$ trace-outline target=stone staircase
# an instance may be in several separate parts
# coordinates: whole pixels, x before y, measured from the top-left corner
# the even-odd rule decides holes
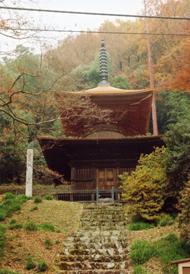
[[[118,204],[102,204],[97,205],[91,204],[86,205],[81,220],[80,230],[74,235],[65,241],[62,252],[59,254],[57,262],[58,270],[55,274],[94,274],[98,273],[107,274],[119,274],[130,273],[127,271],[128,265],[128,252],[126,240],[126,223],[125,216],[122,205]]]

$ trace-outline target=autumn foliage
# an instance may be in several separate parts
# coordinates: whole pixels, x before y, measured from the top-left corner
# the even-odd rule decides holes
[[[156,148],[155,151],[148,155],[142,155],[139,160],[138,164],[135,170],[130,173],[125,173],[121,176],[123,192],[123,201],[127,202],[128,208],[130,215],[150,221],[154,221],[158,220],[159,216],[163,208],[165,199],[165,192],[167,183],[166,166],[165,164],[166,160],[166,148]]]
[[[113,124],[112,115],[112,111],[109,109],[104,109],[98,106],[87,96],[78,96],[80,95],[73,96],[69,96],[69,92],[68,95],[66,94],[62,97],[57,94],[58,106],[61,112],[61,119],[63,124],[65,135],[79,137],[87,135],[93,132],[94,128],[98,129],[97,128],[107,124],[108,126],[112,122]]]

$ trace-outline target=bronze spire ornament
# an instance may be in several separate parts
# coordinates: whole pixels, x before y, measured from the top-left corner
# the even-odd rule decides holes
[[[108,58],[104,40],[102,40],[101,43],[101,47],[99,53],[99,69],[100,73],[101,81],[99,84],[99,86],[108,86],[110,85],[108,81]]]

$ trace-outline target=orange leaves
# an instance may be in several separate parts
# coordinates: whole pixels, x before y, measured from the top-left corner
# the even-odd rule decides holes
[[[163,80],[161,83],[161,88],[171,89],[175,89],[187,91],[190,91],[190,38],[185,38],[178,43],[179,44],[174,45],[170,52],[166,55],[161,58],[160,60],[159,67],[160,65],[159,70],[164,72],[163,76]]]

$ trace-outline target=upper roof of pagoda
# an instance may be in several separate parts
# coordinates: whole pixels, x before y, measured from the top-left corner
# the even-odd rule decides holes
[[[57,93],[56,97],[61,113],[61,118],[64,130],[66,136],[73,136],[81,138],[95,138],[99,139],[104,138],[114,138],[130,136],[146,135],[149,125],[149,121],[151,109],[153,90],[149,89],[130,90],[117,88],[111,86],[108,81],[108,68],[107,55],[104,41],[102,41],[99,58],[99,65],[100,75],[102,80],[97,87],[91,89],[79,91],[65,91]]]
[[[123,135],[121,136],[131,136],[146,135],[149,125],[152,101],[152,89],[136,90],[123,90],[111,87],[97,87],[97,88],[76,92],[62,92],[57,94],[57,100],[61,113],[61,118],[65,134],[68,136],[74,136],[82,138],[88,138],[92,136],[98,139],[102,138],[106,135],[107,138],[113,138],[115,135],[114,131]],[[105,116],[110,111],[111,119],[107,120]],[[99,116],[104,118],[99,120]],[[71,110],[73,107],[73,113]]]
[[[59,93],[60,95],[63,94],[67,93],[69,95],[79,95],[83,96],[87,95],[95,97],[100,96],[116,96],[120,95],[128,98],[135,95],[140,96],[140,95],[144,96],[152,94],[153,90],[149,88],[145,89],[139,89],[133,90],[116,88],[110,85],[105,85],[107,86],[98,86],[94,88],[86,90],[76,91],[63,91]]]
[[[124,94],[128,95],[132,94],[136,94],[140,92],[140,93],[150,91],[150,89],[146,89],[132,90],[128,90],[112,87],[114,86],[107,85],[105,86],[98,86],[94,88],[86,90],[87,91],[83,91],[87,94],[95,94],[93,95],[105,94],[107,95],[108,93],[113,95],[116,94]]]

